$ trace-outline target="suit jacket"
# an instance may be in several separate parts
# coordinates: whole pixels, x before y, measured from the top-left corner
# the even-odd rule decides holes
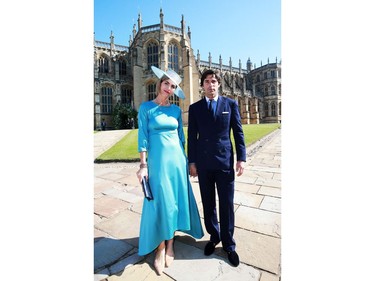
[[[198,169],[228,169],[233,168],[234,163],[233,146],[229,135],[232,129],[235,143],[237,161],[246,161],[246,150],[240,115],[237,103],[232,99],[220,96],[219,95],[214,119],[209,113],[206,100],[204,98],[189,106],[188,135],[188,157],[189,163],[195,163]]]

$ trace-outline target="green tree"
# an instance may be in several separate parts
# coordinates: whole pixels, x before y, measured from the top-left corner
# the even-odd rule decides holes
[[[137,120],[137,116],[138,112],[130,106],[130,105],[117,103],[114,108],[112,115],[113,115],[113,120],[114,128],[117,129],[128,129],[137,128],[138,123]]]

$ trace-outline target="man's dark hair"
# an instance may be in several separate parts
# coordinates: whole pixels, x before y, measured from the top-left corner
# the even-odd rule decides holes
[[[217,80],[220,85],[221,83],[221,75],[219,70],[215,70],[209,69],[207,70],[202,74],[201,81],[200,85],[203,86],[203,83],[207,76],[209,75],[213,75]]]

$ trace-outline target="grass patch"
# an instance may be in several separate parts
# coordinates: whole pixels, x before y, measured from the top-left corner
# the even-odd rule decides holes
[[[95,159],[95,163],[112,162],[134,162],[139,161],[138,144],[138,129],[135,129],[130,132],[114,145]],[[276,123],[270,124],[253,124],[243,125],[243,129],[245,138],[245,143],[247,147],[273,131],[280,128],[280,124]],[[187,139],[187,127],[184,127],[185,136]],[[233,144],[234,144],[233,136],[231,136]]]

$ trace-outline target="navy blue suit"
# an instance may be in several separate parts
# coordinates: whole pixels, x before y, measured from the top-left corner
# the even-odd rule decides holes
[[[214,117],[210,115],[205,98],[189,106],[188,137],[188,157],[189,163],[195,163],[198,173],[198,177],[204,212],[204,220],[206,229],[210,236],[210,241],[217,243],[221,241],[225,251],[235,251],[235,242],[233,238],[234,228],[234,206],[233,202],[234,192],[234,155],[233,146],[229,136],[232,129],[235,142],[236,156],[236,161],[246,161],[246,150],[240,115],[236,101],[226,97],[219,96]],[[217,218],[215,195],[215,184],[219,198],[220,227]]]

